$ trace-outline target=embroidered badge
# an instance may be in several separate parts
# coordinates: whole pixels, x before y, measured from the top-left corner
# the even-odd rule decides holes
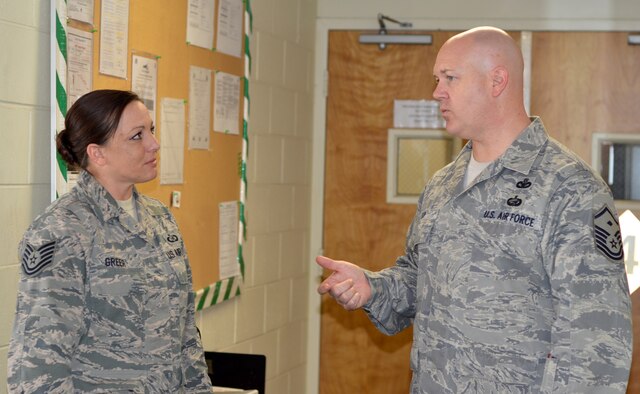
[[[619,261],[623,259],[623,253],[622,240],[618,222],[613,214],[612,214],[607,205],[605,205],[594,215],[594,230],[596,247],[606,256],[614,260]]]
[[[519,188],[529,188],[532,184],[529,180],[529,178],[525,178],[525,179],[516,183],[516,187]]]
[[[522,204],[522,200],[518,198],[517,194],[516,196],[507,200],[507,205],[510,206],[519,206]]]
[[[172,243],[178,241],[178,236],[174,234],[171,234],[167,236],[167,241],[171,242]]]
[[[57,242],[53,241],[48,243],[44,244],[37,248],[27,243],[22,256],[22,266],[25,273],[30,276],[36,274],[53,261],[54,251]]]

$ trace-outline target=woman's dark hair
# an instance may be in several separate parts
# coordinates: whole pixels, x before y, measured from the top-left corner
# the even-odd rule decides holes
[[[103,145],[112,137],[116,130],[125,107],[135,100],[141,101],[138,95],[130,91],[114,90],[95,90],[80,97],[71,107],[68,111],[65,120],[65,129],[58,133],[56,139],[57,151],[70,166],[86,169],[88,165],[87,148],[90,144]]]

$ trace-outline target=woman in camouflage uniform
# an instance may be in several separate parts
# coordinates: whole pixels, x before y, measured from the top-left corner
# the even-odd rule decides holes
[[[159,147],[149,113],[138,96],[131,92],[114,90],[97,90],[82,96],[68,111],[64,130],[57,135],[57,151],[68,164],[82,169],[76,186],[49,206],[33,223],[18,246],[22,267],[14,327],[9,349],[8,380],[10,392],[70,393],[75,392],[109,393],[124,392],[173,392],[210,393],[211,386],[194,320],[194,298],[190,268],[179,229],[169,210],[159,202],[138,193],[134,184],[153,180],[157,174],[157,152]]]

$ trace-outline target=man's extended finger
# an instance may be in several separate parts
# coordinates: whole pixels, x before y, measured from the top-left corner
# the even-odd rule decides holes
[[[336,271],[340,266],[340,264],[336,261],[332,259],[325,256],[317,256],[316,259],[316,263],[322,267],[331,270]]]

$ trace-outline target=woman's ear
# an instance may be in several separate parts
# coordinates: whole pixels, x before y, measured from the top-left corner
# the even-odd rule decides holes
[[[90,163],[96,166],[100,167],[106,164],[106,160],[103,149],[100,145],[93,143],[87,146],[87,155]]]
[[[499,96],[505,89],[508,83],[509,76],[508,72],[506,68],[501,66],[498,66],[492,70],[492,93],[493,97]]]

